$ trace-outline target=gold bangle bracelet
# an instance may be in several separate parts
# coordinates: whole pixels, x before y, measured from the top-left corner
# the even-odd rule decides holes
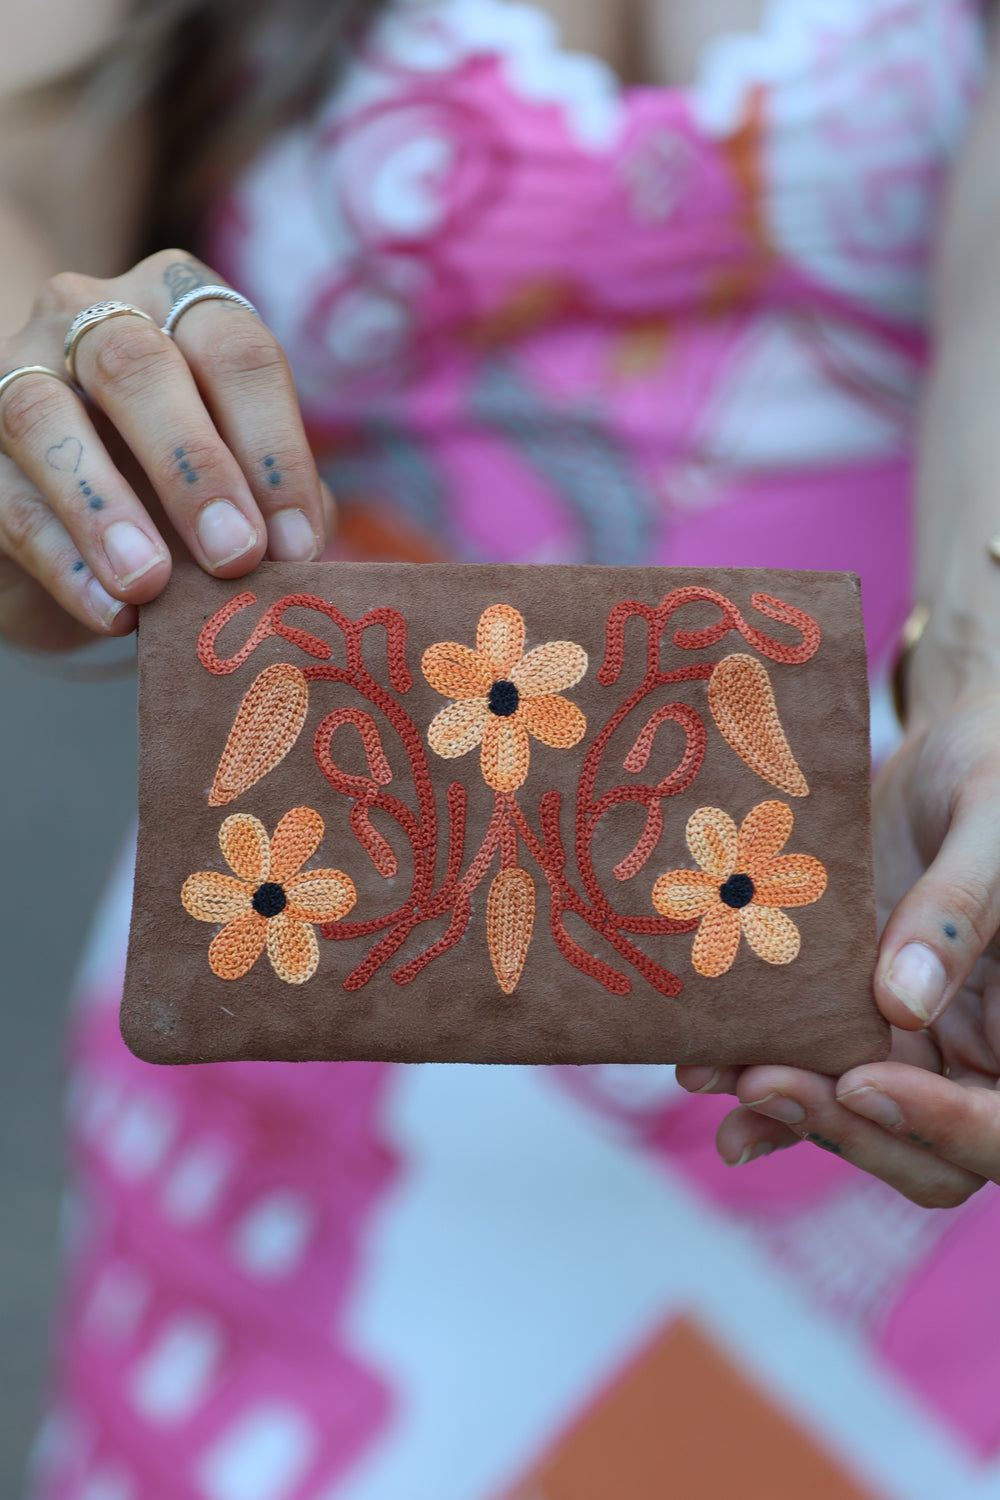
[[[913,653],[924,634],[931,615],[929,606],[919,603],[913,607],[900,632],[897,655],[893,667],[890,680],[893,705],[900,726],[905,729],[907,712],[906,671]]]

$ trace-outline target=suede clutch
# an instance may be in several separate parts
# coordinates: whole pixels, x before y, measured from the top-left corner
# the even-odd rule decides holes
[[[889,1033],[871,998],[876,939],[871,850],[868,691],[859,581],[851,574],[756,570],[366,563],[263,564],[247,579],[224,582],[184,565],[140,618],[140,828],[122,1032],[141,1059],[169,1064],[240,1059],[358,1059],[532,1063],[783,1063],[834,1073],[886,1055]]]

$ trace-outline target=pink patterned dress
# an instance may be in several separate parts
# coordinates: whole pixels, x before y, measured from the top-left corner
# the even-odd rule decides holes
[[[718,1163],[712,1135],[727,1102],[684,1095],[667,1067],[561,1069],[240,1064],[156,1070],[125,1052],[115,1025],[128,910],[129,859],[123,861],[81,976],[73,1039],[69,1121],[76,1180],[50,1412],[37,1443],[34,1500],[663,1500],[664,1495],[979,1500],[1000,1494],[1000,1304],[994,1271],[1000,1197],[989,1189],[955,1213],[924,1213],[833,1157],[805,1146],[733,1172]],[[561,51],[543,14],[507,0],[394,0],[341,85],[315,119],[271,144],[216,214],[208,254],[257,304],[291,356],[316,451],[345,511],[342,548],[367,555],[843,568],[861,573],[876,685],[908,604],[911,448],[932,246],[943,182],[985,73],[985,45],[973,0],[771,0],[760,32],[712,46],[693,89],[621,88],[598,62]]]

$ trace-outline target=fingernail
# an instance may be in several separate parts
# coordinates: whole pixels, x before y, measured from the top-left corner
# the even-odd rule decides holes
[[[798,1124],[805,1120],[806,1112],[797,1101],[773,1092],[756,1101],[745,1101],[750,1108],[768,1117],[790,1125]]]
[[[153,568],[166,560],[166,555],[162,548],[137,526],[129,522],[119,521],[110,525],[103,534],[103,547],[120,586],[126,588]]]
[[[898,1130],[904,1126],[904,1117],[899,1107],[893,1099],[880,1090],[872,1086],[863,1086],[838,1096],[838,1101],[856,1113],[890,1130]]]
[[[125,606],[123,602],[114,598],[107,592],[96,578],[91,578],[87,586],[88,601],[96,616],[106,627],[110,628],[121,611]]]
[[[772,1143],[764,1142],[759,1142],[745,1148],[736,1162],[726,1164],[731,1166],[738,1167],[742,1166],[753,1160],[759,1159],[773,1153],[776,1148]]]
[[[212,566],[219,567],[240,557],[252,549],[258,541],[258,533],[245,516],[234,505],[223,499],[216,499],[207,503],[200,512],[196,524],[198,538],[206,558]]]
[[[276,513],[268,521],[269,554],[272,559],[282,561],[310,560],[316,555],[317,541],[313,528],[304,512],[299,509],[286,509]]]
[[[906,945],[895,956],[885,982],[894,995],[919,1019],[926,1025],[933,1021],[943,1005],[947,976],[943,965],[936,953],[924,944],[914,942]]]

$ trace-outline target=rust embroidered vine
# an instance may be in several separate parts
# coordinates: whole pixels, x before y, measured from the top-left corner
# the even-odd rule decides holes
[[[309,696],[331,685],[354,698],[327,711],[313,734],[313,759],[331,791],[351,801],[350,827],[381,878],[399,876],[401,845],[408,846],[408,888],[392,911],[350,922],[341,911],[319,921],[322,937],[335,942],[365,942],[367,950],[343,981],[346,990],[360,990],[427,924],[445,924],[435,939],[391,970],[403,986],[461,941],[473,919],[475,891],[490,876],[485,912],[487,949],[501,991],[513,994],[528,960],[538,905],[531,865],[547,887],[549,928],[563,959],[616,995],[631,991],[631,969],[664,996],[679,994],[682,980],[647,949],[663,953],[663,938],[698,930],[697,947],[709,908],[696,911],[667,893],[654,912],[626,912],[613,905],[595,865],[594,841],[602,821],[629,804],[642,806],[646,820],[634,847],[612,870],[617,882],[629,882],[646,867],[664,830],[664,802],[691,787],[705,759],[708,735],[703,709],[670,695],[705,681],[711,722],[753,771],[794,796],[809,792],[783,732],[766,667],[745,651],[671,667],[660,664],[666,637],[681,652],[709,649],[732,632],[762,657],[791,667],[809,660],[820,644],[819,626],[808,614],[767,594],[752,595],[755,611],[796,631],[798,642],[778,641],[745,619],[729,599],[714,590],[694,586],[671,591],[658,607],[627,600],[610,611],[598,682],[611,689],[624,669],[626,633],[637,620],[645,632],[646,674],[592,738],[581,759],[574,806],[564,806],[560,791],[545,789],[527,812],[519,799],[531,765],[529,736],[561,750],[578,745],[588,729],[583,713],[561,693],[579,683],[587,668],[586,653],[572,641],[548,642],[526,651],[526,621],[515,607],[499,601],[482,612],[474,647],[442,641],[425,649],[421,666],[430,685],[452,701],[434,716],[424,736],[399,700],[411,690],[406,619],[392,607],[373,608],[354,620],[317,595],[288,594],[264,611],[241,648],[224,658],[215,649],[221,631],[257,598],[240,592],[208,621],[199,637],[198,656],[207,671],[220,676],[239,670],[263,641],[275,635],[313,659],[302,665],[263,669],[243,698],[212,788],[213,805],[234,799],[274,768],[293,748],[304,724]],[[438,808],[426,745],[449,760],[479,747],[482,773],[493,794],[492,815],[476,847],[467,837],[468,792],[453,780]],[[615,734],[643,709],[644,718],[620,764],[629,779],[597,793]],[[292,610],[311,610],[333,625],[343,641],[345,665],[335,665],[330,643],[285,619]],[[656,780],[643,780],[662,733],[683,737],[674,764]],[[335,757],[334,742],[348,730],[359,739],[368,773],[346,772]],[[388,688],[370,670],[362,647],[368,631],[384,631]],[[696,630],[679,627],[674,616],[692,603],[713,606],[718,618]],[[736,936],[764,918],[743,918],[718,894],[728,877],[716,879],[708,905],[721,905],[736,916]],[[606,957],[579,943],[567,927],[569,917],[588,928]],[[400,752],[407,764],[402,797],[393,786]],[[756,911],[778,909],[759,898],[745,903]],[[566,833],[572,837],[575,873],[568,866]],[[387,755],[387,732],[397,748]]]

